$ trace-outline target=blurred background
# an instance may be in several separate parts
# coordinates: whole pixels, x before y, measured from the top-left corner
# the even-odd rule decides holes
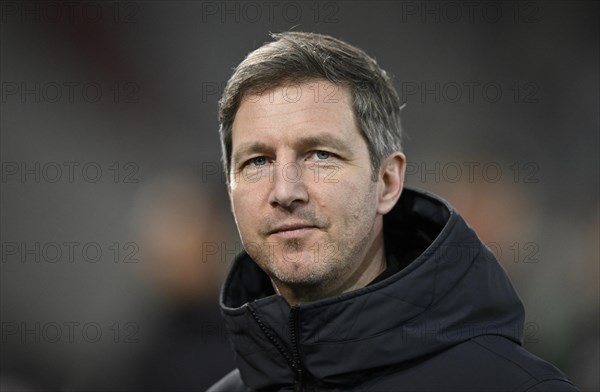
[[[236,1],[129,1],[41,2],[1,1],[0,7],[1,139],[1,314],[0,387],[3,391],[24,390],[203,390],[233,367],[233,358],[217,309],[219,284],[234,256],[241,250],[221,174],[216,103],[232,70],[247,53],[269,40],[268,33],[292,29],[330,34],[364,49],[392,74],[402,101],[408,184],[436,192],[454,204],[496,254],[513,281],[526,307],[525,347],[563,369],[584,391],[600,391],[599,320],[599,4],[591,1],[320,1],[248,2]]]

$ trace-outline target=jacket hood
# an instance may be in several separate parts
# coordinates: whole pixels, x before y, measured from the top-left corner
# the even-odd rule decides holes
[[[301,304],[292,309],[281,296],[275,294],[268,277],[244,251],[236,258],[221,292],[221,307],[236,354],[237,365],[244,383],[254,389],[281,387],[292,385],[294,378],[293,361],[300,363],[308,377],[333,386],[356,384],[364,377],[391,366],[403,366],[481,335],[500,335],[521,344],[524,318],[523,306],[504,271],[493,255],[456,211],[443,199],[422,191],[405,188],[397,204],[384,218],[384,233],[386,253],[406,262],[406,266],[394,275],[366,287],[336,296]]]

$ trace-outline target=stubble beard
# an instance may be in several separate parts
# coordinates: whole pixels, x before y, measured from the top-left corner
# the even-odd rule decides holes
[[[319,254],[317,259],[299,262],[305,264],[298,266],[301,270],[291,274],[285,267],[281,268],[279,263],[290,263],[290,261],[282,260],[272,260],[266,270],[276,287],[280,288],[284,287],[289,291],[293,292],[295,297],[303,302],[316,300],[336,294],[357,268],[364,257],[370,241],[370,235],[368,234],[350,244],[349,241],[330,242],[326,244],[317,243],[313,245],[322,249],[328,246],[336,252],[331,256]]]
[[[359,227],[359,236],[356,231],[335,241],[330,238],[310,243],[303,239],[292,239],[284,241],[277,247],[280,251],[265,257],[268,253],[264,251],[256,258],[252,257],[270,277],[277,290],[282,288],[289,292],[293,292],[295,297],[305,302],[320,299],[343,292],[343,288],[351,277],[355,277],[355,273],[360,267],[363,262],[371,262],[365,259],[373,239],[373,231],[374,219],[363,221],[359,219],[359,223],[353,222],[343,222],[343,226],[355,224],[364,225],[368,222],[368,227]],[[365,197],[354,206],[357,213],[354,218],[358,217],[362,208],[373,201],[375,189],[373,182]],[[282,249],[292,250],[292,257],[284,257]],[[376,212],[368,210],[367,215],[374,218]],[[294,261],[298,253],[301,253],[301,261]]]

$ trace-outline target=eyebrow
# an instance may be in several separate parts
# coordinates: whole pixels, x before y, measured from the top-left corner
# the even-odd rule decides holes
[[[252,142],[249,142],[241,145],[237,150],[233,156],[232,163],[236,163],[240,161],[242,157],[258,152],[265,152],[265,151],[269,152],[273,149],[269,145],[263,142],[256,141]]]
[[[330,147],[338,151],[345,152],[349,152],[350,150],[347,144],[343,140],[331,135],[320,135],[316,136],[311,136],[301,137],[297,142],[298,145],[305,148],[310,148],[322,146]]]

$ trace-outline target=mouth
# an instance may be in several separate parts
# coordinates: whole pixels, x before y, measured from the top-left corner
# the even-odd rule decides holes
[[[293,224],[291,225],[283,225],[276,228],[268,232],[268,236],[276,236],[286,238],[300,237],[308,234],[315,230],[319,229],[317,226],[304,224]]]

